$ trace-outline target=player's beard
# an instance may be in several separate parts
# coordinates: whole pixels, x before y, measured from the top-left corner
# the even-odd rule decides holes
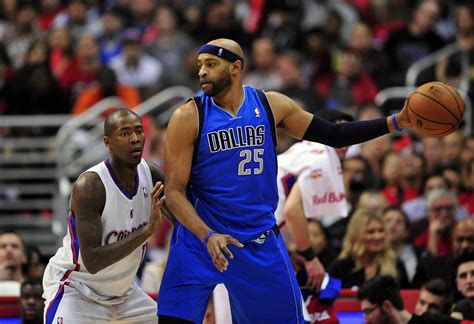
[[[207,92],[203,90],[204,91],[206,95],[213,97],[217,95],[223,91],[225,89],[231,85],[231,76],[229,72],[224,72],[222,76],[222,77],[215,81],[207,81],[212,84],[211,90],[207,91]]]

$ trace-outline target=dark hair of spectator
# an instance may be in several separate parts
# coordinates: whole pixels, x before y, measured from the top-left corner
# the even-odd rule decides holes
[[[354,118],[350,115],[344,112],[334,109],[320,109],[314,114],[321,118],[325,120],[333,123],[337,121],[347,121],[349,122],[354,120]]]
[[[474,262],[474,251],[466,250],[467,251],[463,251],[454,261],[453,268],[455,271],[456,277],[457,275],[459,266],[460,266],[465,263],[472,262]]]
[[[373,304],[381,306],[386,300],[390,301],[395,308],[400,311],[404,309],[403,301],[401,297],[399,286],[395,278],[391,276],[377,276],[365,282],[361,288],[358,293],[358,299],[362,300],[366,299]]]

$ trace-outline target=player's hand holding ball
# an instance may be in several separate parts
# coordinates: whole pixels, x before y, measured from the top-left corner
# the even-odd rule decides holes
[[[242,248],[244,245],[230,235],[225,235],[214,232],[209,235],[208,239],[204,242],[209,253],[212,259],[213,263],[220,272],[227,270],[229,263],[224,253],[231,259],[233,259],[233,255],[231,251],[227,247],[228,244],[232,244],[240,248]]]
[[[419,87],[408,97],[402,110],[397,116],[397,121],[400,128],[414,128],[420,135],[435,137],[442,137],[451,133],[458,128],[463,118],[464,110],[464,102],[462,98],[455,88],[445,83],[435,81],[424,84]]]

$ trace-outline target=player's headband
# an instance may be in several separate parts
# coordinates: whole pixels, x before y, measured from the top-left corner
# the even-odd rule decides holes
[[[243,57],[240,56],[222,47],[217,46],[209,44],[204,44],[206,45],[201,46],[199,50],[198,54],[207,53],[212,54],[231,62],[240,61],[242,64],[242,68],[243,70],[244,61]]]

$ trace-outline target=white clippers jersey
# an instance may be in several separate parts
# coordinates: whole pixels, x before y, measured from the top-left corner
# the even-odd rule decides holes
[[[278,170],[277,181],[279,196],[279,200],[277,208],[275,212],[276,221],[278,225],[282,224],[285,220],[284,211],[284,206],[288,195],[298,176],[304,171],[314,166],[314,165],[318,158],[318,154],[322,151],[321,144],[308,141],[303,141],[296,143],[283,153],[278,155]]]
[[[89,298],[99,301],[116,300],[128,294],[127,290],[130,288],[146,250],[146,242],[141,246],[121,260],[94,274],[90,274],[84,266],[82,260],[79,242],[76,233],[74,214],[70,212],[68,220],[68,231],[63,241],[63,245],[51,259],[47,268],[48,273],[54,273],[53,277],[65,284],[76,288]],[[121,188],[107,160],[92,167],[84,172],[96,172],[100,177],[106,190],[106,202],[101,216],[102,228],[102,245],[111,244],[125,238],[130,234],[146,225],[149,221],[151,206],[151,194],[153,186],[150,168],[143,159],[137,167],[138,172],[136,181],[135,194],[131,197]]]

